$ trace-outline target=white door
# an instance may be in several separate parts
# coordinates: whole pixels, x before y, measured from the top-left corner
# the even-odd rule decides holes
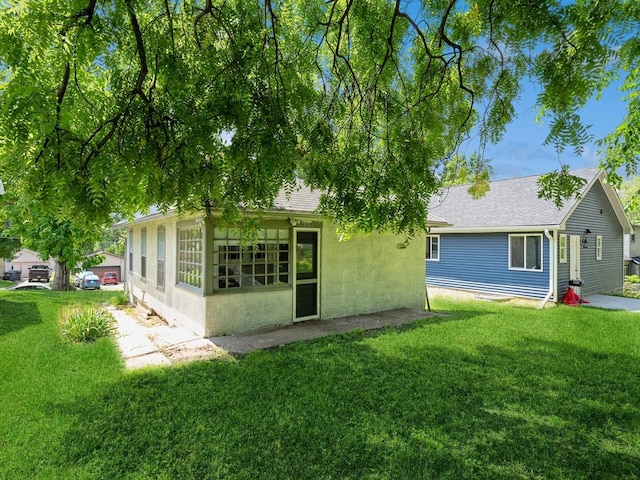
[[[574,235],[570,235],[570,245],[569,256],[570,270],[569,279],[580,279],[580,257],[581,241],[580,236]]]

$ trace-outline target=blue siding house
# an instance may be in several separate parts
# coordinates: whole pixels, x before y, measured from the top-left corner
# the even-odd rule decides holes
[[[446,220],[451,226],[432,227],[427,240],[426,267],[426,283],[428,288],[450,289],[485,294],[560,302],[571,284],[581,283],[580,287],[574,287],[581,296],[585,297],[591,294],[621,292],[623,283],[624,261],[624,234],[632,231],[616,192],[605,181],[605,173],[597,168],[586,168],[570,172],[587,181],[577,198],[568,199],[559,210],[553,202],[538,198],[538,175],[491,182],[490,190],[483,198],[473,199],[468,192],[468,186],[456,186],[446,189],[440,198],[432,198],[430,212]]]

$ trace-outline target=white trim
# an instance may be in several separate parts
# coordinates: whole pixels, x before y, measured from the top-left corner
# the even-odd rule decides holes
[[[486,233],[511,233],[515,232],[534,233],[538,233],[547,229],[551,231],[553,230],[564,229],[562,225],[537,225],[533,226],[523,225],[513,225],[515,226],[492,227],[474,227],[464,228],[434,227],[431,228],[430,233],[434,234],[457,233],[475,233],[479,234]]]
[[[603,239],[601,235],[597,235],[596,238],[596,246],[595,250],[596,256],[596,260],[602,260],[603,255]]]
[[[535,234],[529,233],[515,233],[508,235],[508,270],[517,271],[535,272],[538,273],[544,271],[544,239],[543,234],[539,233]],[[540,268],[526,268],[526,262],[527,242],[526,237],[532,237],[536,236],[540,238]],[[512,267],[511,246],[511,237],[524,237],[524,249],[523,253],[524,255],[523,259],[525,267]]]
[[[435,262],[440,262],[440,248],[441,244],[440,239],[440,234],[428,234],[426,237],[426,261]],[[435,257],[432,256],[433,247],[433,242],[429,240],[433,238],[437,239],[437,256]]]
[[[558,263],[567,263],[568,255],[568,241],[567,234],[560,234],[558,237]],[[564,245],[562,244],[564,239]]]

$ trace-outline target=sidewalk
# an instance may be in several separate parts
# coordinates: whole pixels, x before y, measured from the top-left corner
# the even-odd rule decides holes
[[[244,354],[254,350],[272,348],[294,342],[315,339],[325,336],[348,332],[355,329],[369,330],[382,328],[386,326],[407,324],[419,319],[429,317],[432,313],[421,310],[401,309],[328,320],[311,320],[281,327],[276,327],[231,335],[208,338],[202,338],[186,328],[179,325],[169,325],[156,317],[145,317],[140,310],[136,311],[135,317],[121,310],[111,307],[110,311],[116,320],[118,333],[116,339],[128,369],[133,369],[151,366],[168,366],[178,362],[200,359],[229,358],[233,354]]]
[[[224,357],[227,353],[205,338],[201,338],[187,328],[177,325],[171,326],[156,317],[142,318],[142,310],[137,310],[134,317],[122,310],[114,308],[108,308],[116,320],[117,328],[116,340],[120,349],[127,368],[134,369],[152,366],[168,366],[178,362],[199,359]]]

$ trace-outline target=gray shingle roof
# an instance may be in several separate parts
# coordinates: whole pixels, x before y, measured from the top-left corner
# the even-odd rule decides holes
[[[538,175],[494,181],[490,185],[490,191],[482,198],[474,200],[468,192],[468,185],[450,187],[444,190],[440,198],[432,197],[429,213],[440,216],[452,224],[454,229],[478,229],[545,226],[560,225],[571,211],[577,202],[575,197],[565,201],[563,207],[558,209],[553,202],[538,198]],[[602,172],[597,168],[584,168],[569,172],[588,181],[580,193],[587,191]]]
[[[281,189],[278,195],[275,199],[273,210],[280,210],[296,212],[301,212],[316,213],[320,203],[322,192],[317,190],[313,190],[305,185],[302,181],[298,180],[295,188],[288,193],[285,189]]]

